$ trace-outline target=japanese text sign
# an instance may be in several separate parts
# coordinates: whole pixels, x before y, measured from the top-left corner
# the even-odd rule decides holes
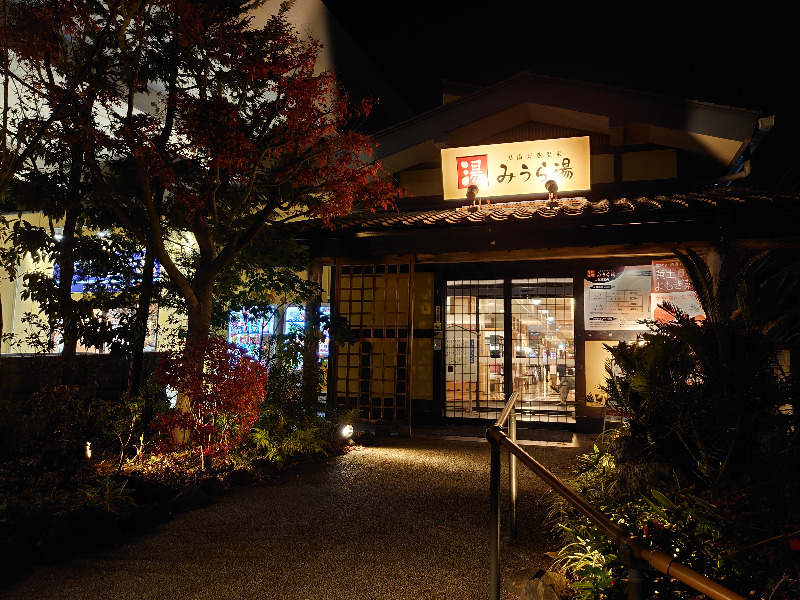
[[[633,331],[648,330],[644,320],[651,316],[650,304],[651,270],[649,265],[587,269],[584,279],[584,317],[586,330],[623,331]]]
[[[663,308],[663,304],[667,303],[685,313],[690,317],[698,319],[704,319],[705,315],[689,278],[681,262],[677,259],[652,260],[652,273],[651,292],[653,316],[654,320],[668,322],[673,319],[672,314]]]
[[[666,260],[654,260],[652,263],[652,274],[651,293],[666,293],[694,291],[690,281],[681,262],[677,259],[668,259]]]
[[[589,136],[580,137],[508,143],[457,148],[446,148],[441,150],[444,193],[444,199],[464,199],[469,185],[478,185],[480,198],[492,198],[511,196],[523,196],[546,193],[545,182],[553,179],[558,186],[559,193],[590,190],[590,159]]]

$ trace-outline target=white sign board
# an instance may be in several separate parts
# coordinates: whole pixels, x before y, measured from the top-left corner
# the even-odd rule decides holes
[[[557,183],[559,193],[590,190],[590,159],[589,136],[581,137],[530,141],[456,148],[446,148],[441,150],[444,194],[444,199],[464,199],[469,185],[478,185],[480,198],[495,198],[547,193],[544,183],[551,179]]]
[[[620,331],[638,331],[649,329],[641,321],[652,317],[650,302],[651,282],[651,265],[588,269],[584,277],[584,313],[586,330]]]

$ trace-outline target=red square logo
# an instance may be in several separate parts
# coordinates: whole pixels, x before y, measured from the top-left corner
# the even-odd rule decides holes
[[[488,179],[488,155],[471,156],[461,157],[456,158],[458,171],[458,189],[468,188],[471,185],[484,186]]]

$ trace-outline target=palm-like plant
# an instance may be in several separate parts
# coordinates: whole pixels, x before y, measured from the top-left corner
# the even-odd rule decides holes
[[[678,529],[687,536],[681,547],[696,546],[700,556],[714,557],[704,574],[722,579],[733,589],[758,597],[765,590],[782,589],[782,598],[800,597],[800,552],[796,551],[800,517],[796,498],[800,492],[800,446],[797,398],[797,377],[788,370],[788,357],[796,355],[800,333],[800,260],[797,252],[737,250],[724,254],[720,260],[706,259],[694,252],[676,253],[694,287],[706,318],[692,319],[674,306],[663,306],[674,318],[669,322],[650,322],[651,331],[645,334],[645,344],[609,346],[614,362],[607,365],[608,376],[605,388],[609,401],[618,404],[627,417],[628,429],[614,442],[615,464],[607,510],[622,515],[621,522],[632,523],[636,520],[633,505],[642,497],[656,497],[656,490],[670,498],[691,494],[720,515],[708,541],[685,527]],[[603,580],[586,572],[591,583]]]
[[[793,381],[779,358],[796,347],[800,334],[800,284],[797,276],[800,262],[786,261],[778,254],[740,250],[727,253],[715,269],[696,252],[676,253],[684,266],[707,317],[693,320],[672,305],[663,306],[675,318],[670,322],[652,322],[646,345],[609,347],[622,377],[610,373],[605,392],[630,415],[631,435],[640,438],[659,458],[667,460],[685,476],[708,487],[714,497],[758,473],[775,473],[775,457],[762,451],[766,443],[798,455],[796,413],[792,391]]]

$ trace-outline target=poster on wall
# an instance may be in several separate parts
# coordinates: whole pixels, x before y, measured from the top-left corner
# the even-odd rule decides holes
[[[647,330],[647,326],[641,321],[651,318],[651,265],[587,269],[584,278],[584,314],[586,331],[636,331]]]
[[[705,315],[699,303],[697,296],[682,264],[678,259],[652,260],[651,296],[652,316],[653,320],[666,321],[672,320],[672,315],[660,307],[663,303],[668,302],[693,318],[704,319]]]

